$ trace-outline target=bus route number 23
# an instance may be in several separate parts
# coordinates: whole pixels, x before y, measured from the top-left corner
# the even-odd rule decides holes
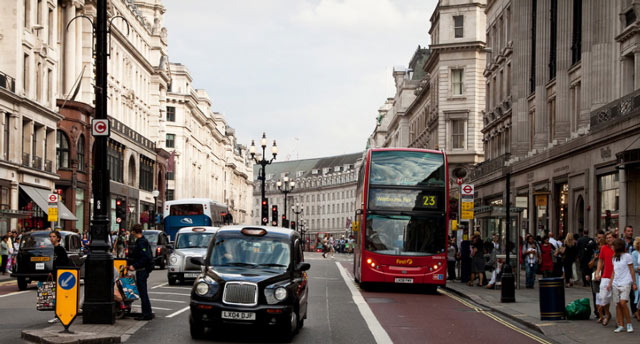
[[[432,195],[425,195],[427,196],[422,196],[423,200],[423,206],[426,207],[432,208],[437,206],[436,196]]]

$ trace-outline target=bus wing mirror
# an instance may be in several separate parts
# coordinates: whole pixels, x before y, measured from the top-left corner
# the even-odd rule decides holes
[[[205,265],[204,261],[202,257],[191,257],[191,259],[190,259],[192,264],[200,266],[204,266]]]

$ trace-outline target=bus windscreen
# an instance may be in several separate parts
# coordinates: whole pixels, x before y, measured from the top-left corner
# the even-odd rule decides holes
[[[369,184],[374,185],[424,186],[445,186],[446,180],[444,157],[442,154],[424,152],[404,151],[373,151],[371,154],[370,177]]]
[[[365,229],[365,246],[366,250],[380,254],[404,256],[422,256],[445,253],[446,245],[445,218],[441,216],[416,216],[394,215],[380,215],[376,214],[367,216]]]

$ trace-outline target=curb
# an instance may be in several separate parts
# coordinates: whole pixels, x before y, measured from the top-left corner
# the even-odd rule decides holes
[[[21,335],[22,339],[32,343],[45,344],[104,344],[121,343],[121,337],[114,335],[98,335],[94,333],[89,333],[61,334],[57,332],[38,330],[24,330]]]
[[[524,320],[519,317],[515,316],[477,300],[473,299],[464,293],[446,286],[445,285],[444,289],[457,295],[473,302],[481,306],[489,309],[494,312],[499,314],[507,318],[543,335],[547,335],[542,329],[542,328],[531,322]]]

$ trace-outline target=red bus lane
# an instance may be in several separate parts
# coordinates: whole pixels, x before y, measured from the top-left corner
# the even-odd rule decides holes
[[[441,343],[466,342],[499,344],[524,343],[538,343],[540,342],[512,329],[488,316],[444,294],[433,295],[409,291],[396,291],[392,284],[390,288],[380,288],[375,291],[360,290],[367,303],[380,323],[394,343]],[[353,263],[342,263],[347,271],[353,271]]]

